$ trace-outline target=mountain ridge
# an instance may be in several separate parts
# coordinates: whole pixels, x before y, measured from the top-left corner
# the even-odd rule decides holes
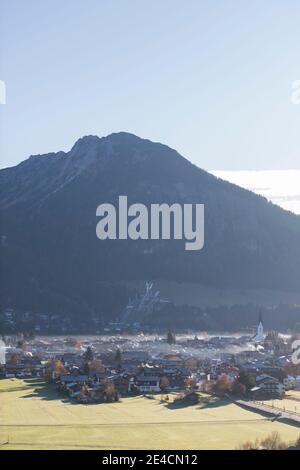
[[[13,304],[22,309],[73,309],[74,305],[85,306],[91,311],[117,315],[126,301],[126,293],[115,288],[110,296],[99,286],[102,281],[116,286],[123,280],[165,279],[180,282],[192,282],[223,289],[230,288],[268,289],[299,292],[300,256],[300,218],[283,210],[251,192],[219,179],[194,165],[170,147],[121,131],[104,137],[86,136],[78,139],[69,152],[58,152],[29,158],[15,167],[0,170],[0,203],[1,235],[5,242],[1,247],[2,265],[1,303],[5,306]],[[203,250],[193,254],[184,252],[182,241],[144,240],[115,240],[99,241],[96,237],[96,207],[103,202],[116,203],[119,195],[127,195],[130,203],[205,203],[206,242]]]

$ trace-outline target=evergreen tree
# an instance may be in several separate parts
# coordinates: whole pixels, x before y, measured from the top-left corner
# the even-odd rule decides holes
[[[117,364],[121,364],[122,360],[122,356],[121,351],[119,348],[116,350],[115,357],[115,361]]]
[[[247,371],[243,369],[242,369],[239,374],[238,378],[238,382],[243,385],[245,386],[247,391],[251,390],[255,385],[255,380],[253,376]]]
[[[170,331],[172,330],[169,330],[167,336],[167,343],[171,345],[176,343],[176,339],[175,335]]]
[[[92,361],[94,357],[93,352],[91,348],[92,347],[88,347],[84,353],[84,359],[86,363],[90,362]]]

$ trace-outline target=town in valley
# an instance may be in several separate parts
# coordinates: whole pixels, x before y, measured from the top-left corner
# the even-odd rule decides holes
[[[257,414],[273,426],[282,422],[290,423],[282,425],[293,430],[293,438],[297,438],[300,421],[300,366],[292,362],[294,336],[283,335],[274,331],[265,332],[261,313],[258,317],[257,330],[252,334],[240,334],[176,333],[170,330],[159,334],[141,332],[134,334],[119,333],[88,336],[41,336],[21,333],[2,336],[0,360],[0,387],[2,386],[2,397],[9,396],[11,390],[29,390],[30,394],[18,395],[17,406],[28,405],[28,396],[32,400],[48,400],[48,394],[65,408],[77,405],[95,407],[101,415],[101,409],[116,403],[115,412],[130,413],[129,400],[138,399],[141,413],[147,402],[157,403],[175,417],[178,409],[182,414],[192,409],[201,420],[198,407],[214,407],[217,399],[219,411],[230,404],[254,416]],[[1,426],[2,445],[9,444],[13,438],[5,437],[5,426]],[[13,428],[8,428],[8,437]],[[112,445],[108,440],[107,449]]]

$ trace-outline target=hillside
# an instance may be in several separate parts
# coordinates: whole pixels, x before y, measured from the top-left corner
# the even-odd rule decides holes
[[[1,306],[12,306],[21,310],[66,311],[74,315],[88,312],[102,315],[106,318],[117,315],[126,302],[130,292],[123,281],[145,280],[150,279],[191,283],[223,290],[263,290],[300,293],[300,218],[273,205],[263,198],[217,178],[193,165],[170,147],[121,132],[104,137],[88,136],[78,140],[69,152],[33,156],[16,166],[0,171],[1,269]],[[96,207],[105,201],[116,204],[119,195],[128,195],[128,203],[205,203],[205,245],[202,251],[184,251],[184,241],[140,240],[112,240],[100,241],[96,236]]]

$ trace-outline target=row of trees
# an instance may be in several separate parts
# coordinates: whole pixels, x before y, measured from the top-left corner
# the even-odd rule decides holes
[[[92,398],[89,387],[86,385],[81,386],[80,395],[81,399],[101,401],[112,403],[113,402],[118,402],[120,398],[119,393],[116,389],[114,383],[108,380],[103,383],[103,387],[99,393],[97,397]]]
[[[254,441],[247,441],[239,446],[239,450],[285,450],[291,447],[293,447],[298,450],[300,446],[300,437],[295,441],[291,443],[288,443],[282,440],[282,439],[278,432],[275,432],[266,437],[261,439],[257,439]]]
[[[89,363],[93,361],[94,359],[94,354],[91,348],[92,347],[88,347],[84,353],[83,356],[85,363]],[[120,349],[118,348],[115,353],[114,359],[115,363],[120,364],[121,364],[122,360],[122,353]]]
[[[239,396],[245,396],[255,385],[255,381],[254,377],[245,370],[241,370],[236,380],[231,381],[227,374],[222,374],[218,379],[212,386],[212,391],[217,394],[222,395],[230,393]]]

